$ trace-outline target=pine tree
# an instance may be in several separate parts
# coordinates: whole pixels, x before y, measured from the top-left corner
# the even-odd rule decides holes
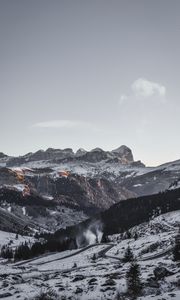
[[[134,236],[135,242],[138,238],[138,236],[137,232],[135,232]]]
[[[15,261],[18,260],[25,260],[30,258],[31,256],[30,248],[29,247],[27,243],[26,242],[23,244],[21,244],[16,248],[14,256]]]
[[[1,249],[1,253],[0,256],[7,259],[12,259],[13,257],[13,253],[12,249],[7,246],[3,246]]]
[[[179,226],[179,231],[175,239],[175,245],[173,251],[173,257],[174,261],[180,261],[180,228]]]
[[[129,269],[126,274],[127,286],[127,292],[131,299],[138,299],[136,298],[140,295],[142,288],[142,284],[140,278],[140,268],[137,262],[133,261],[131,264]]]
[[[92,262],[95,263],[96,261],[96,254],[94,253],[91,259],[92,259]]]
[[[102,240],[101,238],[101,243],[109,243],[110,241],[108,237],[108,236],[103,233]]]
[[[129,245],[126,250],[124,255],[123,262],[129,262],[134,260],[134,256],[132,251]]]
[[[132,238],[131,237],[131,233],[128,229],[125,234],[125,238],[128,239]]]

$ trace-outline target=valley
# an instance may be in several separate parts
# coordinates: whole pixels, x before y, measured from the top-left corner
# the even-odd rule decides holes
[[[141,290],[137,298],[141,300],[179,299],[180,295],[180,262],[174,260],[173,255],[176,239],[180,225],[180,161],[171,162],[157,167],[147,167],[140,161],[134,161],[132,152],[127,146],[122,146],[115,150],[107,151],[97,148],[89,152],[81,149],[75,153],[70,149],[61,150],[53,149],[31,153],[21,157],[10,157],[0,154],[0,246],[1,250],[0,267],[0,299],[12,300],[16,299],[25,300],[45,299],[52,300],[63,300],[132,299],[128,293],[127,278],[131,265],[137,263],[140,271]],[[134,256],[133,260],[125,261],[124,256],[129,247]],[[25,260],[23,254],[15,254],[22,245],[27,253]]]

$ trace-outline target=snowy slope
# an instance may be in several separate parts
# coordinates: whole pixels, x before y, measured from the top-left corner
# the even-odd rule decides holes
[[[10,245],[10,247],[15,247],[22,243],[24,243],[26,241],[30,242],[30,243],[34,241],[34,238],[27,236],[17,235],[13,233],[9,232],[0,231],[0,250],[3,245]]]
[[[176,211],[154,218],[149,222],[135,227],[130,230],[131,234],[138,233],[138,239],[123,239],[121,235],[117,235],[111,236],[111,242],[107,244],[97,244],[81,249],[46,255],[41,258],[34,259],[28,263],[24,262],[19,265],[6,262],[6,267],[0,264],[0,274],[10,274],[6,277],[1,275],[1,281],[0,298],[3,293],[9,293],[8,300],[13,300],[17,295],[19,300],[32,299],[43,290],[47,291],[48,288],[52,288],[60,296],[66,296],[72,299],[88,300],[115,299],[117,292],[122,292],[126,290],[126,283],[125,276],[129,267],[129,263],[123,263],[121,259],[129,244],[133,252],[136,257],[141,270],[141,279],[143,283],[143,294],[140,300],[161,299],[168,300],[172,298],[177,300],[180,294],[178,284],[180,276],[180,270],[177,263],[172,261],[171,249],[174,242],[174,237],[180,224],[180,211]],[[171,272],[171,276],[167,276],[162,280],[154,280],[153,270],[157,267],[164,267]],[[95,260],[92,258],[96,256]]]

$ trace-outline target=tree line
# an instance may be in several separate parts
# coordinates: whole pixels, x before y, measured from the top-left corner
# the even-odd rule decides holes
[[[7,246],[3,246],[1,249],[1,254],[0,252],[1,257],[8,259],[14,259],[14,261],[25,260],[33,258],[43,254],[47,252],[60,252],[72,249],[76,249],[77,247],[75,240],[71,238],[67,238],[62,241],[53,239],[49,240],[46,241],[42,243],[38,241],[35,242],[31,245],[26,242],[23,243],[16,247],[14,251],[13,251],[11,247]]]

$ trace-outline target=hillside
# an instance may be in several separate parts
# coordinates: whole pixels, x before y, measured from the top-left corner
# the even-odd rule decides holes
[[[45,151],[40,150],[34,153],[29,153],[23,156],[17,157],[10,157],[4,154],[0,155],[0,195],[1,207],[28,222],[32,221],[41,227],[51,231],[73,225],[95,214],[108,208],[122,200],[148,195],[156,194],[165,190],[174,185],[179,179],[180,161],[177,161],[153,168],[147,167],[139,161],[134,161],[132,150],[126,146],[122,146],[112,151],[105,151],[99,148],[88,151],[80,148],[75,154],[72,149],[54,149],[50,148]]]
[[[179,288],[179,278],[180,276],[178,263],[173,261],[172,250],[174,243],[174,239],[180,225],[180,210],[155,217],[154,219],[130,229],[131,237],[128,238],[120,234],[109,236],[109,243],[105,244],[93,244],[79,250],[69,250],[64,252],[44,255],[26,262],[14,263],[0,260],[0,297],[4,299],[13,300],[18,296],[19,300],[30,299],[34,299],[43,292],[47,294],[51,289],[51,300],[69,299],[76,300],[109,299],[118,300],[117,296],[126,292],[126,275],[130,266],[129,262],[123,262],[124,253],[129,245],[140,267],[140,277],[143,287],[139,300],[155,299],[156,300],[163,299],[168,300],[173,299],[178,300],[180,295]],[[136,240],[133,237],[135,232],[139,234]],[[121,299],[131,299],[126,296]],[[4,242],[6,241],[4,235]]]

